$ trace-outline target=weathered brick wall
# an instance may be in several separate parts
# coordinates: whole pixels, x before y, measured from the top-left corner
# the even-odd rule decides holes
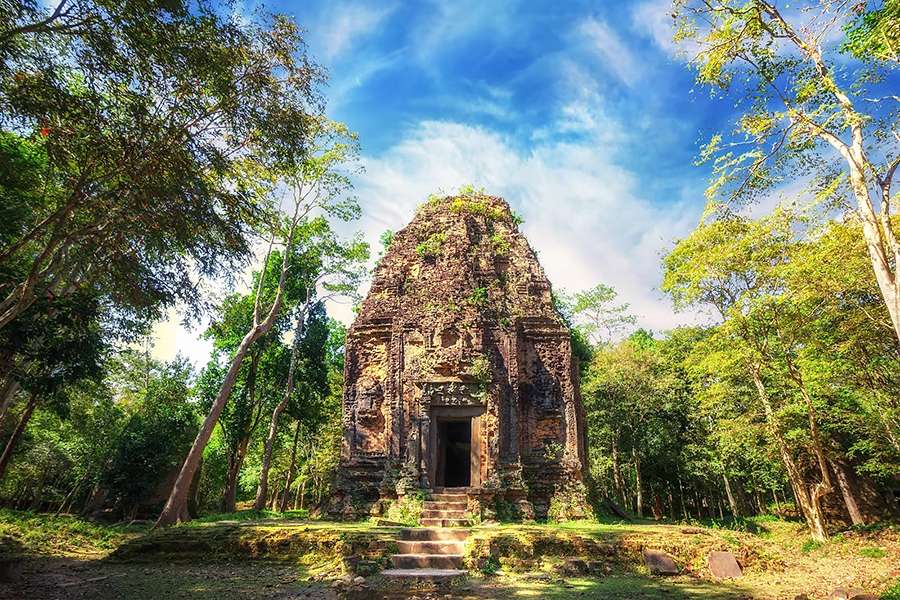
[[[568,331],[553,306],[550,284],[505,201],[496,197],[475,194],[432,199],[420,208],[408,226],[398,232],[377,267],[372,286],[348,335],[343,412],[344,435],[341,466],[332,511],[349,515],[379,511],[382,501],[415,488],[433,487],[434,467],[430,458],[432,416],[459,410],[475,415],[473,428],[478,460],[476,483],[488,497],[528,498],[541,517],[563,481],[580,481],[585,469],[582,413]]]

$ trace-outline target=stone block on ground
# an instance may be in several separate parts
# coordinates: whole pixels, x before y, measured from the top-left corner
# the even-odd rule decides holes
[[[651,574],[658,575],[677,575],[679,571],[674,561],[673,557],[664,552],[659,550],[645,549],[643,553],[644,562]]]
[[[722,579],[740,578],[743,574],[741,568],[733,554],[723,551],[713,551],[709,553],[708,564],[710,571],[714,577]]]
[[[877,597],[864,591],[864,590],[857,588],[850,588],[838,587],[833,591],[829,597],[829,600],[877,600]]]
[[[561,574],[570,576],[587,574],[589,571],[588,565],[585,560],[574,558],[566,558],[561,564],[557,565],[556,571]]]

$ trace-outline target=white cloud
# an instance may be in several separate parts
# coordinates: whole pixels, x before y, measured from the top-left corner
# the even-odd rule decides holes
[[[635,5],[632,11],[632,25],[634,29],[651,38],[659,48],[670,55],[675,56],[679,49],[673,39],[676,28],[675,21],[672,17],[673,5],[672,0],[648,0]]]
[[[602,141],[611,134],[595,128],[593,137],[577,143],[552,141],[552,137],[534,141],[531,151],[521,151],[500,134],[480,127],[444,121],[424,121],[411,128],[401,141],[379,156],[364,157],[365,171],[357,180],[357,191],[363,210],[362,220],[340,229],[362,230],[376,255],[381,233],[386,229],[399,230],[411,220],[416,207],[435,191],[451,192],[469,182],[505,198],[525,220],[522,228],[554,286],[574,291],[604,282],[619,290],[621,301],[630,303],[640,326],[661,332],[682,323],[698,322],[698,314],[675,314],[669,301],[656,289],[661,279],[660,259],[674,239],[685,236],[695,225],[702,209],[702,198],[695,205],[682,203],[659,205],[642,194],[641,178],[611,161]],[[207,361],[211,345],[198,337],[202,329],[184,330],[175,312],[154,328],[154,357],[170,360],[179,350],[200,367]],[[328,302],[328,314],[348,324],[354,319],[349,302]],[[238,287],[246,288],[247,275],[243,273]],[[608,119],[605,126],[615,127]]]
[[[603,144],[611,145],[622,141],[625,137],[620,123],[608,113],[600,87],[595,77],[582,66],[570,60],[563,59],[557,67],[560,75],[558,84],[561,96],[566,99],[560,108],[556,119],[548,123],[546,127],[535,132],[534,139],[552,138],[559,133],[577,133],[589,136],[596,145]]]
[[[521,16],[517,0],[501,0],[493,2],[485,2],[481,0],[456,0],[451,2],[444,0],[429,0],[422,3],[426,8],[426,13],[423,19],[412,27],[410,49],[424,67],[431,68],[431,62],[435,55],[471,37],[476,33],[491,32],[485,39],[491,39],[493,43],[499,45],[518,30]]]
[[[655,290],[661,278],[660,257],[674,239],[692,230],[703,206],[668,205],[662,208],[641,195],[640,178],[607,160],[601,148],[591,142],[577,143],[544,142],[527,152],[518,152],[508,140],[489,130],[451,122],[427,121],[416,125],[401,142],[380,156],[366,159],[366,172],[357,187],[364,211],[362,227],[373,246],[384,229],[401,229],[412,217],[415,207],[436,190],[453,191],[465,182],[485,187],[488,192],[503,196],[526,219],[522,228],[554,285],[573,290],[589,287],[600,281],[613,285],[639,316],[639,325],[659,331],[694,319],[693,315],[675,315],[668,300]]]
[[[171,360],[179,354],[189,359],[195,367],[200,368],[208,361],[212,351],[212,341],[200,338],[205,325],[198,325],[187,329],[181,322],[182,316],[177,309],[170,309],[167,314],[165,320],[154,324],[151,332],[152,348],[151,354],[153,358],[163,361]]]
[[[578,33],[588,41],[591,50],[598,55],[604,68],[628,86],[632,86],[636,84],[642,72],[640,62],[628,47],[610,27],[604,22],[593,18],[589,18],[578,25]]]
[[[318,34],[322,45],[321,51],[323,56],[328,62],[348,52],[353,45],[375,30],[395,9],[395,5],[384,5],[377,7],[359,4],[345,4],[340,6],[329,5],[326,14],[335,18],[321,24]]]

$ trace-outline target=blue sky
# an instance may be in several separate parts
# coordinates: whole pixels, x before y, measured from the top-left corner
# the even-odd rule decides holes
[[[572,291],[603,282],[614,286],[637,315],[639,325],[659,331],[697,317],[674,314],[669,301],[658,291],[661,254],[696,225],[703,207],[707,169],[693,164],[700,143],[718,128],[729,127],[731,104],[695,87],[690,69],[674,53],[668,0],[632,2],[454,1],[380,2],[344,1],[280,1],[266,7],[292,15],[305,30],[310,52],[330,73],[326,94],[329,115],[359,133],[365,172],[356,179],[356,190],[364,215],[346,231],[361,229],[375,248],[381,231],[402,228],[429,193],[472,183],[505,198],[526,220],[522,227],[554,285]],[[177,332],[172,322],[158,329],[158,354],[164,357],[178,348],[200,361],[207,349],[192,332]],[[352,316],[347,305],[334,305],[330,312],[348,323]]]

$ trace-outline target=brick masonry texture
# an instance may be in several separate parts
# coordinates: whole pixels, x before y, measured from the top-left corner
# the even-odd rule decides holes
[[[442,419],[471,419],[472,442],[469,508],[483,518],[494,518],[498,506],[523,518],[546,517],[555,494],[581,484],[586,473],[584,419],[569,331],[553,305],[550,284],[507,203],[501,198],[474,193],[431,199],[419,208],[413,220],[395,236],[376,268],[373,283],[347,336],[341,462],[330,507],[331,515],[351,518],[382,513],[389,502],[421,489],[431,493],[438,485],[437,422]]]

